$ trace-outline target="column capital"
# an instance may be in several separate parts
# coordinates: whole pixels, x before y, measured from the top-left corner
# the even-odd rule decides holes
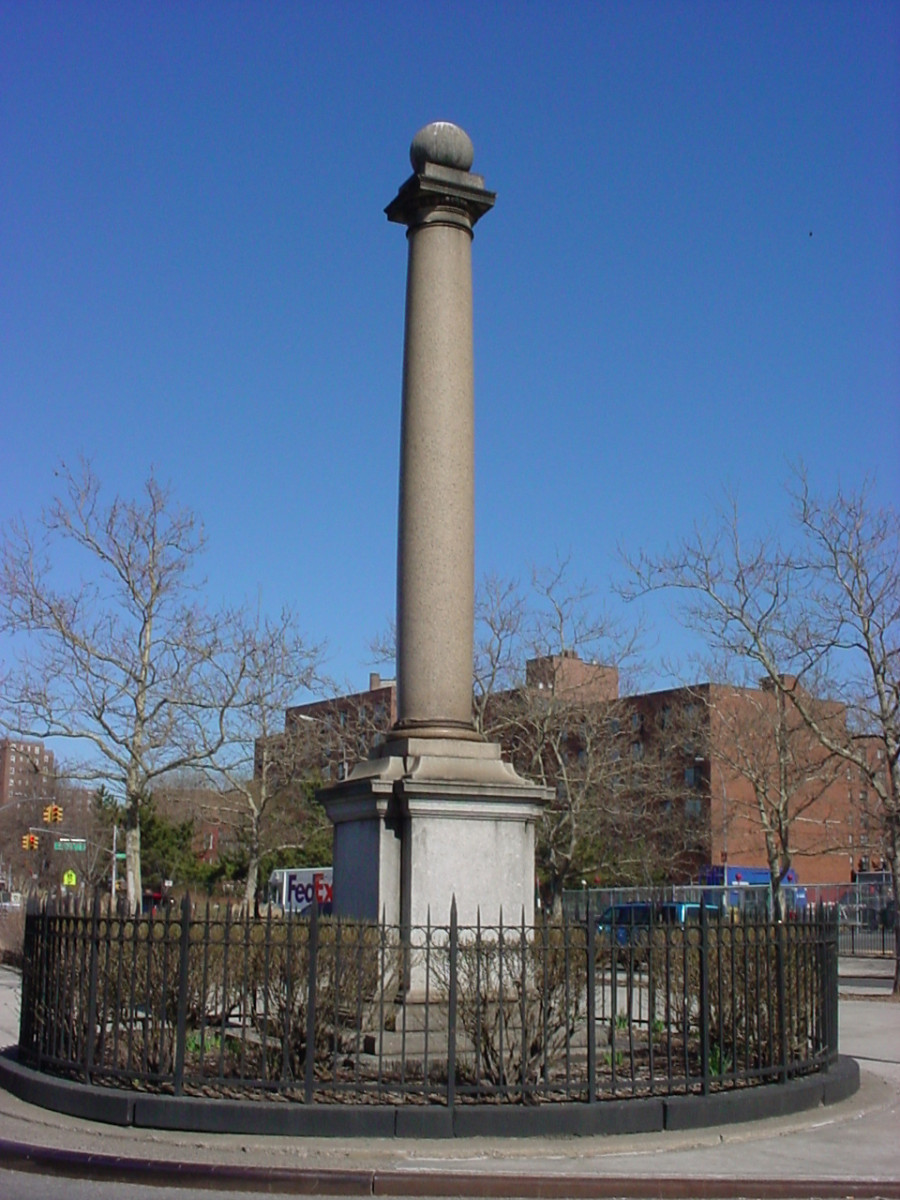
[[[495,205],[496,193],[485,190],[483,176],[426,161],[421,170],[414,173],[401,187],[396,197],[384,210],[389,221],[412,226],[427,222],[429,215],[439,208],[462,215],[470,228]]]
[[[385,209],[388,220],[411,227],[427,223],[449,223],[463,226],[469,230],[494,205],[496,194],[485,189],[483,177],[470,172],[474,154],[472,142],[464,130],[450,122],[436,121],[420,129],[413,138],[410,148],[410,159],[414,173],[401,187],[396,197]]]

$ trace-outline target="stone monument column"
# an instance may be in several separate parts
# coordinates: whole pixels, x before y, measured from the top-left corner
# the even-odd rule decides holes
[[[496,200],[480,176],[470,173],[474,152],[468,136],[455,125],[439,121],[418,131],[409,150],[414,172],[385,211],[389,219],[408,227],[408,264],[403,378],[397,584],[397,636],[398,715],[396,725],[347,778],[319,794],[334,827],[334,912],[415,927],[447,923],[454,895],[461,924],[495,923],[502,911],[506,920],[534,919],[534,831],[540,808],[552,793],[523,779],[502,759],[500,746],[485,741],[473,727],[472,712],[474,597],[474,448],[471,248],[473,226]]]
[[[474,224],[495,202],[480,176],[468,173],[475,155],[469,136],[453,124],[437,122],[420,131],[412,141],[410,156],[414,172],[386,211],[388,219],[408,226],[408,264],[403,376],[397,599],[397,731],[426,736],[472,738],[472,670],[474,594],[474,397],[471,248]]]

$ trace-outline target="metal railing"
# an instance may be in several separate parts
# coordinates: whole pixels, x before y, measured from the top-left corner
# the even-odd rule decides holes
[[[837,1057],[837,923],[824,908],[785,923],[700,917],[694,924],[598,929],[594,921],[459,927],[454,906],[449,923],[409,929],[320,918],[259,917],[184,902],[156,916],[109,911],[98,895],[90,908],[44,901],[27,912],[19,1057],[26,1066],[85,1082],[177,1094],[284,1099],[304,1103],[430,1103],[600,1101],[614,1097],[699,1093],[769,1082],[828,1067]]]

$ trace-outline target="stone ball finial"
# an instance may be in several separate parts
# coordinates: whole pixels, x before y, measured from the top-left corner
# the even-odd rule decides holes
[[[415,134],[410,147],[410,160],[414,171],[421,172],[427,162],[468,172],[474,160],[474,148],[471,139],[460,127],[450,122],[438,121],[426,125]]]

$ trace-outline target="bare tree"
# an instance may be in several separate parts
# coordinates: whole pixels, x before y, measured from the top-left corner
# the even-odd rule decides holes
[[[798,545],[788,553],[774,540],[760,539],[748,545],[741,540],[736,505],[720,517],[711,537],[698,530],[672,553],[655,558],[644,554],[630,561],[635,581],[624,593],[633,596],[656,590],[672,590],[682,593],[684,623],[702,634],[719,662],[751,664],[814,735],[820,746],[858,772],[878,798],[896,896],[900,878],[900,598],[900,531],[895,510],[874,508],[869,487],[848,494],[840,490],[827,502],[815,499],[801,473],[795,510]],[[900,923],[896,929],[897,963],[894,988],[900,994]],[[825,694],[839,706],[822,701]]]
[[[832,822],[830,834],[827,817],[836,788],[840,787],[843,763],[814,737],[782,687],[776,688],[767,679],[762,688],[708,687],[705,695],[714,729],[710,741],[723,788],[731,788],[731,821],[744,817],[750,825],[762,830],[775,907],[784,916],[784,899],[781,884],[799,856],[832,852],[847,845],[839,840],[843,825]],[[810,711],[815,711],[821,723],[839,737],[845,723],[842,706],[804,696]],[[746,784],[750,797],[746,812],[742,813],[740,780]]]
[[[850,493],[840,489],[825,501],[812,495],[807,479],[801,472],[796,498],[796,517],[805,536],[805,553],[798,566],[809,579],[810,611],[798,634],[799,650],[803,663],[827,662],[831,680],[845,702],[850,718],[849,737],[838,738],[800,696],[794,700],[809,728],[827,749],[853,766],[878,799],[886,856],[890,864],[894,897],[895,959],[894,994],[900,996],[900,521],[894,508],[874,505],[870,484]]]
[[[221,620],[198,601],[195,574],[204,539],[194,514],[176,507],[169,492],[151,473],[138,499],[102,500],[100,482],[87,462],[76,472],[60,467],[61,492],[32,529],[18,520],[5,531],[0,564],[0,629],[12,636],[17,655],[0,676],[0,708],[5,726],[20,737],[64,737],[89,752],[90,764],[80,773],[83,780],[108,783],[126,809],[126,874],[129,903],[134,904],[141,895],[140,812],[155,780],[170,771],[204,762],[222,739],[216,730],[234,695],[216,690],[210,668],[221,649]]]
[[[475,722],[486,736],[501,743],[520,773],[552,789],[555,797],[544,807],[537,831],[537,863],[547,902],[557,908],[564,888],[589,875],[620,883],[651,882],[664,862],[671,867],[674,854],[671,836],[659,836],[673,809],[665,803],[671,774],[657,746],[635,733],[634,719],[641,720],[630,698],[619,695],[620,672],[635,665],[639,630],[622,628],[601,609],[588,586],[571,581],[569,563],[562,562],[534,574],[527,594],[513,582],[490,578],[479,590],[474,699]]]
[[[498,728],[503,722],[502,697],[511,694],[521,681],[527,642],[527,612],[525,600],[517,582],[491,575],[485,578],[476,592],[475,617],[478,634],[475,645],[473,669],[473,714],[476,727],[483,734],[487,734],[489,722]]]
[[[626,598],[661,590],[680,592],[682,622],[702,635],[711,653],[710,677],[744,689],[747,698],[759,675],[769,684],[768,698],[750,699],[734,708],[712,703],[726,736],[715,740],[732,771],[750,783],[764,838],[773,888],[777,896],[781,878],[793,859],[793,827],[802,810],[792,758],[797,745],[796,730],[791,730],[784,698],[791,689],[805,690],[798,676],[785,674],[786,665],[805,675],[791,636],[800,586],[794,563],[775,542],[764,539],[746,545],[742,539],[735,502],[721,514],[711,536],[698,529],[673,552],[656,558],[645,555],[629,560],[635,582],[624,590]]]
[[[280,802],[296,801],[298,784],[315,770],[316,752],[311,744],[316,732],[306,722],[295,722],[285,730],[285,713],[300,691],[314,686],[321,658],[321,648],[309,644],[300,633],[294,613],[285,609],[276,620],[235,614],[229,622],[226,650],[216,667],[222,674],[219,690],[233,698],[217,732],[209,731],[209,774],[225,784],[231,801],[240,803],[242,814],[242,840],[247,859],[245,903],[252,906],[257,892],[260,859],[264,850],[264,823]],[[292,834],[296,840],[296,822]]]

